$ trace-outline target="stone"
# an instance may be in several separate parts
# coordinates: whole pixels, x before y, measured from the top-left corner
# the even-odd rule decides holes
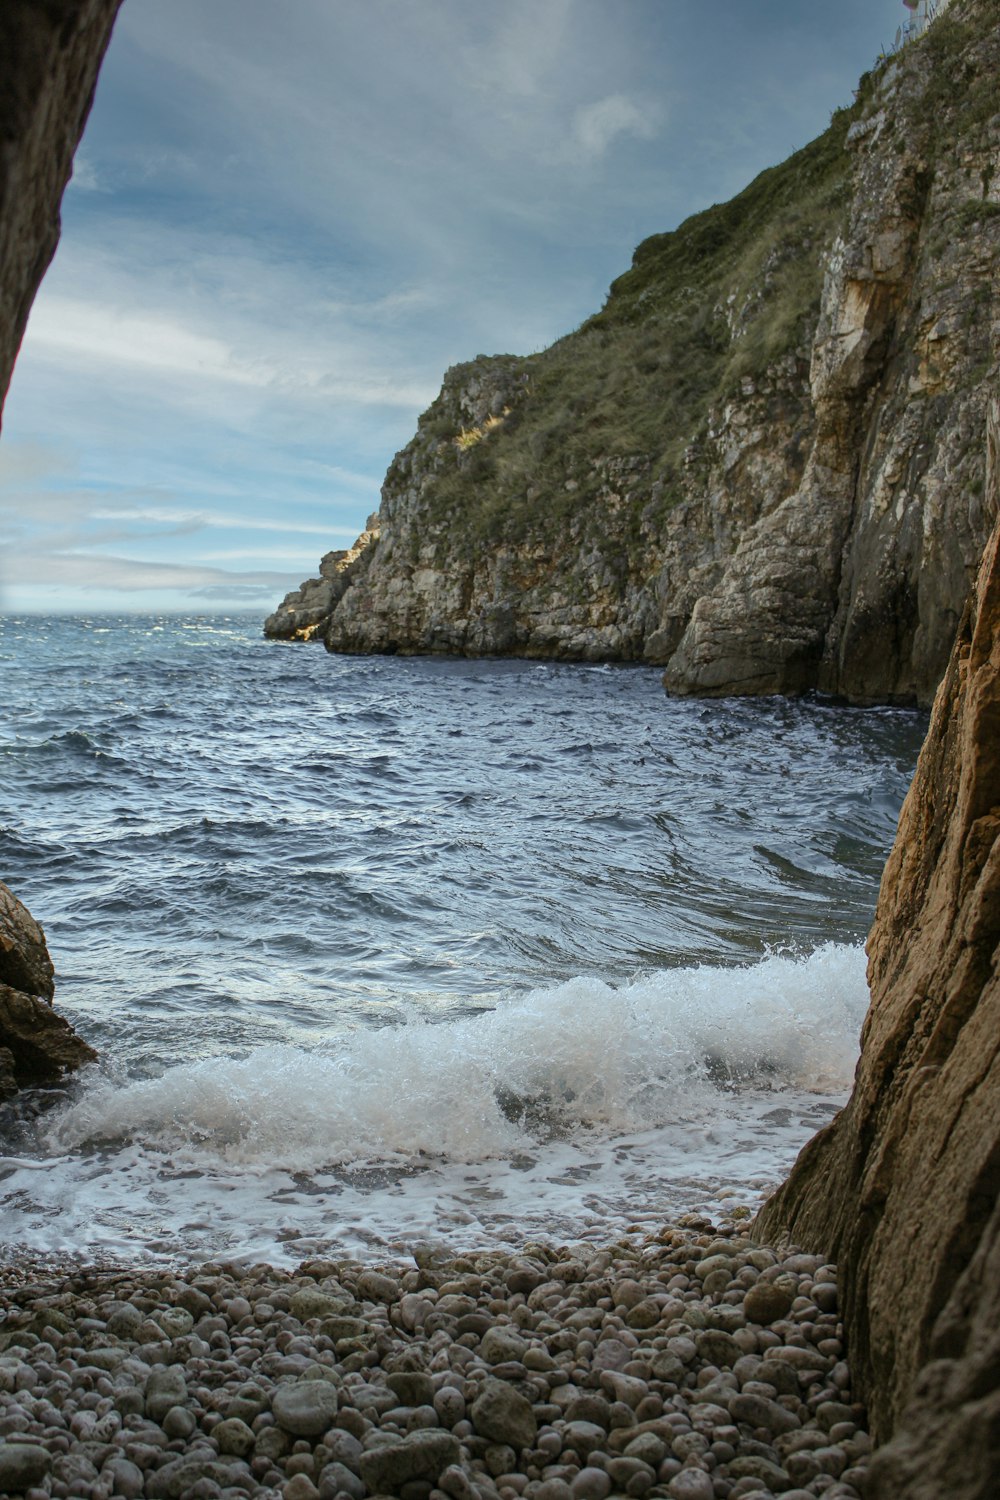
[[[537,1433],[537,1422],[531,1405],[523,1396],[501,1381],[488,1379],[472,1406],[470,1416],[475,1429],[483,1436],[497,1443],[507,1443],[517,1451],[533,1446]]]
[[[733,1397],[729,1404],[729,1412],[734,1421],[743,1422],[754,1428],[764,1428],[775,1435],[798,1429],[801,1425],[800,1420],[793,1412],[764,1396],[742,1392]]]
[[[343,1313],[347,1304],[345,1299],[334,1296],[315,1288],[301,1288],[293,1293],[290,1299],[289,1308],[292,1317],[303,1323],[315,1318],[321,1319],[338,1316]]]
[[[213,1428],[212,1435],[219,1446],[220,1453],[243,1459],[253,1452],[256,1440],[254,1432],[247,1424],[238,1418],[233,1417],[224,1420]]]
[[[52,1001],[54,993],[54,971],[43,930],[23,905],[4,883],[0,882],[0,985]]]
[[[396,1371],[387,1375],[387,1385],[397,1396],[402,1405],[415,1408],[429,1405],[434,1407],[436,1394],[434,1382],[430,1375],[422,1372]]]
[[[581,1469],[571,1482],[570,1487],[575,1500],[606,1500],[611,1490],[611,1479],[603,1469],[588,1466]]]
[[[49,1473],[52,1460],[47,1450],[38,1444],[0,1442],[0,1493],[9,1494],[23,1493],[27,1489],[40,1485]]]
[[[307,1379],[298,1381],[285,1381],[276,1388],[272,1400],[272,1410],[279,1427],[296,1437],[320,1437],[332,1426],[338,1411],[337,1386],[325,1380]]]
[[[747,1318],[752,1322],[764,1326],[786,1317],[791,1309],[794,1294],[789,1288],[774,1281],[758,1280],[747,1292],[744,1298],[744,1307]]]
[[[487,1364],[496,1365],[509,1361],[520,1361],[527,1348],[526,1341],[512,1329],[501,1326],[493,1326],[481,1337],[480,1352]]]
[[[408,1435],[404,1440],[376,1448],[362,1454],[360,1461],[361,1476],[371,1493],[396,1493],[403,1484],[416,1480],[426,1480],[434,1484],[444,1471],[460,1461],[460,1449],[458,1441],[452,1434],[439,1431],[423,1431]]]
[[[714,1500],[715,1493],[711,1478],[705,1471],[699,1468],[682,1468],[680,1472],[671,1479],[667,1487],[667,1492],[672,1500]]]
[[[183,1368],[178,1366],[171,1365],[157,1368],[150,1373],[145,1386],[145,1405],[146,1415],[156,1422],[162,1422],[171,1408],[187,1402],[187,1385]]]
[[[358,1474],[337,1460],[323,1467],[319,1477],[318,1489],[322,1500],[334,1500],[337,1495],[347,1495],[349,1500],[364,1500],[368,1488]]]

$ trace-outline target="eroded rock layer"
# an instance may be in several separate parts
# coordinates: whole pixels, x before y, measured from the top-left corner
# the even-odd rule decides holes
[[[708,694],[794,692],[817,686],[859,700],[931,701],[993,518],[983,498],[982,439],[986,394],[1000,367],[1000,123],[1000,12],[996,0],[956,0],[923,37],[863,81],[857,101],[816,142],[759,178],[740,196],[642,244],[599,315],[538,356],[481,358],[455,368],[386,477],[379,513],[348,568],[303,585],[266,622],[271,636],[321,638],[334,651],[499,654],[662,663],[670,691]]]
[[[854,1092],[846,1109],[803,1151],[789,1180],[758,1217],[757,1233],[768,1239],[787,1232],[798,1242],[838,1256],[851,1367],[868,1400],[875,1437],[898,1436],[879,1458],[870,1494],[882,1498],[987,1496],[1000,1471],[1000,1036],[1000,523],[991,536],[945,677],[884,877],[869,945],[871,1000]],[[1000,502],[1000,407],[994,407],[990,427],[989,500]]]
[[[3,403],[34,295],[55,251],[60,231],[60,202],[71,173],[72,159],[91,105],[98,72],[121,0],[4,0],[0,8],[0,302],[0,409]]]

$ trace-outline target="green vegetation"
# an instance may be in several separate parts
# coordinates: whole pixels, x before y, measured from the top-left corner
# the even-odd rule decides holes
[[[458,424],[454,396],[439,398],[421,420],[412,456],[421,481],[421,516],[447,530],[441,548],[451,556],[490,545],[536,538],[556,557],[596,538],[606,558],[614,550],[641,558],[646,530],[699,485],[711,412],[752,387],[786,404],[803,388],[808,349],[818,312],[826,252],[845,222],[852,164],[844,143],[850,126],[867,112],[883,82],[892,148],[920,143],[921,153],[932,161],[935,147],[996,117],[995,78],[973,55],[985,28],[946,14],[896,59],[886,59],[862,79],[853,107],[835,113],[825,134],[755,180],[738,197],[693,216],[672,232],[654,235],[636,249],[631,268],[614,282],[602,310],[540,355],[476,361],[485,379],[515,372],[528,379],[502,417]],[[627,492],[631,481],[637,498],[610,517],[599,491]],[[918,216],[933,175],[931,167],[913,176],[914,214]],[[981,200],[962,209],[957,231],[996,211]],[[910,81],[896,93],[888,72],[905,69]],[[625,471],[609,483],[608,468],[626,460]]]
[[[603,310],[544,352],[517,363],[530,374],[525,400],[502,418],[457,430],[440,398],[421,420],[418,443],[437,452],[425,502],[437,522],[455,518],[470,547],[492,540],[560,534],[595,486],[595,462],[618,457],[643,459],[645,493],[655,484],[659,507],[667,509],[681,498],[684,455],[703,439],[709,410],[781,357],[804,347],[816,321],[822,278],[822,252],[834,237],[844,216],[848,163],[843,140],[858,109],[838,112],[824,135],[779,166],[762,173],[739,197],[694,216],[673,232],[654,236],[637,247],[631,268],[613,284]],[[640,545],[639,527],[630,525],[636,547]]]

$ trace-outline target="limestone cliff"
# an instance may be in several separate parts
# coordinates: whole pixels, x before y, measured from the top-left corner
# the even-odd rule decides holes
[[[842,1300],[853,1374],[867,1395],[875,1437],[898,1436],[877,1460],[871,1497],[988,1496],[1000,1470],[1000,1352],[998,1270],[1000,1266],[1000,898],[1000,522],[994,530],[941,688],[883,881],[869,945],[871,1000],[854,1091],[847,1108],[803,1151],[787,1184],[763,1210],[756,1231],[767,1240],[787,1232],[799,1243],[837,1256],[843,1279]],[[990,425],[990,501],[1000,506],[1000,405]]]
[[[0,406],[1,410],[34,295],[55,251],[59,235],[61,198],[71,173],[72,159],[92,102],[98,72],[121,0],[4,0],[0,8],[0,336]]]
[[[981,443],[986,392],[1000,365],[1000,110],[994,81],[1000,72],[1000,10],[996,0],[956,0],[926,34],[862,82],[857,101],[817,140],[736,197],[641,245],[600,313],[541,355],[482,358],[448,371],[441,393],[388,471],[378,516],[331,592],[318,579],[288,597],[265,625],[271,636],[321,636],[332,651],[492,653],[661,663],[674,693],[793,692],[816,686],[860,700],[931,701],[992,519],[984,500]]]

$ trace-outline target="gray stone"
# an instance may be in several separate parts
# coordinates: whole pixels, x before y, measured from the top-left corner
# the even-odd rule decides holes
[[[324,1467],[319,1476],[318,1489],[321,1500],[335,1500],[336,1495],[348,1495],[349,1500],[363,1500],[368,1491],[365,1482],[354,1472],[341,1462],[335,1460]]]
[[[145,1405],[146,1415],[156,1422],[161,1422],[171,1408],[186,1402],[188,1395],[184,1370],[181,1366],[170,1365],[154,1368],[147,1379],[145,1387]]]
[[[530,1403],[521,1395],[503,1382],[489,1379],[473,1404],[470,1415],[474,1426],[481,1435],[499,1443],[507,1443],[517,1451],[533,1446],[537,1433],[537,1422]]]
[[[480,1348],[481,1357],[489,1364],[496,1365],[509,1361],[520,1361],[527,1348],[526,1341],[512,1329],[501,1326],[494,1326],[482,1338]]]
[[[763,1396],[743,1392],[733,1397],[729,1404],[729,1409],[732,1419],[737,1422],[743,1422],[755,1428],[764,1428],[777,1435],[798,1429],[801,1425],[799,1418],[785,1407]]]
[[[570,1487],[575,1500],[606,1500],[611,1490],[611,1479],[603,1469],[591,1467],[583,1467],[571,1482]]]
[[[212,1435],[219,1446],[220,1453],[244,1459],[254,1450],[256,1439],[252,1430],[242,1419],[230,1417],[213,1427]]]
[[[3,1442],[0,1446],[0,1493],[16,1494],[40,1485],[50,1471],[52,1461],[47,1449],[36,1444]]]
[[[272,1408],[276,1421],[282,1429],[296,1437],[319,1437],[331,1427],[338,1411],[337,1387],[329,1381],[311,1379],[281,1383],[275,1390],[272,1399]]]
[[[376,1448],[362,1454],[360,1460],[361,1477],[373,1494],[396,1492],[402,1485],[415,1480],[424,1480],[435,1483],[444,1470],[458,1463],[461,1455],[458,1441],[452,1434],[439,1431],[422,1431],[409,1435],[401,1441]]]
[[[768,1326],[772,1323],[787,1316],[791,1308],[794,1294],[788,1286],[772,1281],[759,1280],[748,1290],[744,1299],[744,1309],[749,1320],[762,1326]]]

